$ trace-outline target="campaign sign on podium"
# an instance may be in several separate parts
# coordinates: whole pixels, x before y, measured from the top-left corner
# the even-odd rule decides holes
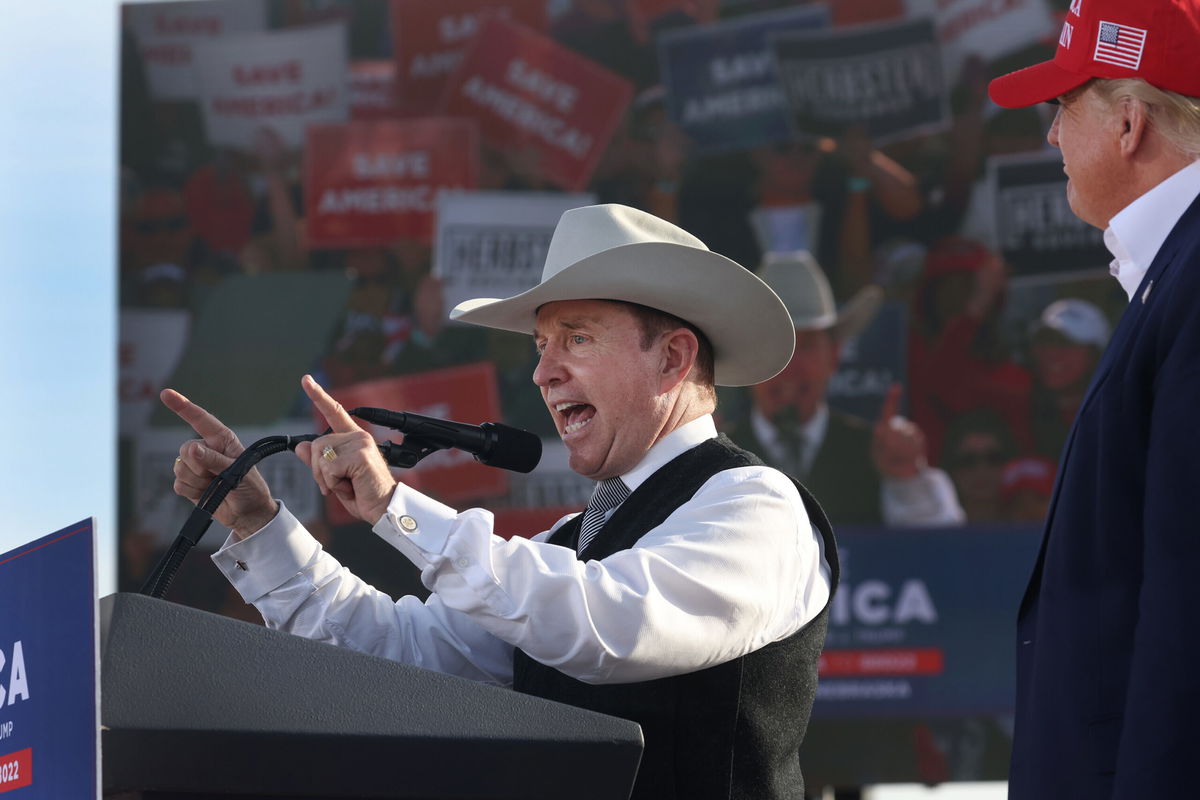
[[[98,711],[95,552],[93,523],[90,518],[0,555],[0,796],[14,800],[41,798],[99,798],[99,715]]]

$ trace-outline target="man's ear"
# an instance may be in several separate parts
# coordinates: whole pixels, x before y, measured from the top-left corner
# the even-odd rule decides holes
[[[699,352],[699,343],[697,337],[691,330],[681,327],[664,334],[660,342],[662,356],[660,378],[660,392],[664,393],[674,388],[686,378],[694,368]]]
[[[1143,145],[1148,130],[1149,122],[1146,104],[1131,98],[1126,98],[1120,103],[1118,121],[1121,127],[1120,132],[1120,153],[1127,159],[1131,159]]]

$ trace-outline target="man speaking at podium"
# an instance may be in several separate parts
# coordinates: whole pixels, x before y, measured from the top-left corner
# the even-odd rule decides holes
[[[749,385],[771,378],[788,363],[795,343],[790,316],[777,296],[751,273],[670,223],[631,208],[606,204],[567,211],[554,231],[540,285],[507,300],[468,300],[451,313],[461,321],[532,334],[540,359],[533,376],[569,454],[570,468],[598,483],[586,510],[529,539],[496,537],[487,510],[456,511],[394,480],[372,439],[308,376],[301,384],[333,431],[296,451],[311,466],[316,483],[419,567],[430,596],[424,603],[409,595],[395,602],[349,573],[306,532],[255,473],[227,498],[216,517],[233,532],[213,560],[272,628],[638,721],[647,742],[632,797],[648,799],[803,798],[798,752],[813,701],[830,597],[837,581],[836,551],[825,516],[799,484],[716,434],[714,385]],[[166,389],[162,399],[204,439],[181,446],[174,490],[193,501],[242,448],[229,428],[177,393]]]

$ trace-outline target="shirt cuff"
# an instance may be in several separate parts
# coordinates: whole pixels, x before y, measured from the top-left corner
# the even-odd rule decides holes
[[[219,550],[210,557],[246,602],[253,602],[282,585],[310,564],[322,550],[321,546],[296,519],[283,502],[279,500],[279,509],[275,517],[260,530],[240,541],[235,541],[231,533]]]
[[[952,481],[946,473],[937,468],[927,467],[911,478],[901,479],[883,477],[882,483],[882,508],[885,524],[900,527],[931,526],[936,527],[963,525],[967,519],[960,505]]]
[[[444,555],[453,524],[459,515],[457,511],[399,482],[384,514],[373,527],[373,531],[386,542],[398,550],[419,567],[430,565],[437,556]]]

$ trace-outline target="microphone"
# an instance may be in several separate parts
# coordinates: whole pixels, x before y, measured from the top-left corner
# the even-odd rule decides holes
[[[534,433],[502,424],[489,422],[477,425],[439,419],[408,412],[397,412],[384,409],[363,407],[349,410],[348,414],[373,424],[404,432],[406,444],[411,438],[438,449],[455,448],[474,454],[476,460],[486,465],[528,474],[541,460],[542,440]]]

